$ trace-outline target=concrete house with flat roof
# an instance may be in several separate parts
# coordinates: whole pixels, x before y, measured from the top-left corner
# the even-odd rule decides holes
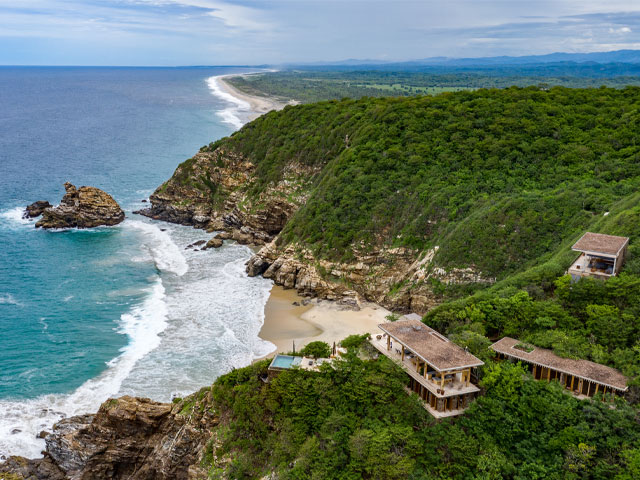
[[[485,363],[474,356],[416,318],[405,318],[404,319],[378,325],[383,334],[374,335],[370,343],[379,351],[405,370],[409,377],[409,390],[419,395],[426,410],[436,418],[450,417],[463,413],[477,395],[480,390],[475,383],[476,369]]]
[[[574,281],[584,277],[589,277],[605,279],[618,274],[625,258],[629,239],[628,237],[622,237],[597,233],[587,232],[573,245],[572,250],[580,253],[580,255],[571,266],[568,271]]]

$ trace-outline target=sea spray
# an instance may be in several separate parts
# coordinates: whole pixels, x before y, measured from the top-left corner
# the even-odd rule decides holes
[[[22,218],[25,213],[25,208],[20,206],[5,210],[0,213],[0,227],[5,228],[11,229],[15,229],[34,224],[35,223],[35,219]]]

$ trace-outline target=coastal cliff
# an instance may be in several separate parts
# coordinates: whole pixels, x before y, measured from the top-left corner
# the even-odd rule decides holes
[[[77,416],[62,420],[54,426],[52,432],[45,434],[46,449],[44,458],[29,460],[19,457],[10,457],[4,464],[0,464],[0,478],[13,479],[61,480],[71,479],[103,480],[112,479],[152,480],[159,479],[174,480],[206,478],[207,474],[198,465],[207,444],[219,421],[211,406],[211,392],[206,388],[202,392],[172,404],[159,403],[143,398],[124,397],[109,400],[102,404],[97,413]]]
[[[382,247],[374,250],[353,248],[353,258],[349,261],[331,261],[316,257],[310,249],[299,243],[284,243],[278,236],[311,193],[315,181],[320,169],[296,162],[286,164],[278,181],[265,187],[255,195],[255,189],[260,180],[256,173],[256,165],[244,156],[221,146],[214,148],[204,148],[191,159],[179,166],[174,175],[150,196],[151,208],[135,212],[156,219],[197,227],[212,232],[218,231],[217,239],[231,239],[240,243],[263,246],[247,263],[248,276],[261,275],[286,288],[295,288],[300,295],[338,301],[356,308],[362,300],[371,301],[396,310],[424,313],[440,302],[441,296],[433,292],[429,279],[450,284],[492,283],[493,279],[484,277],[470,268],[446,270],[430,268],[438,246],[425,252],[416,249]]]
[[[261,246],[247,266],[248,275],[262,275],[287,288],[294,288],[302,295],[337,300],[356,306],[363,299],[402,312],[413,311],[423,314],[444,301],[471,293],[548,261],[555,252],[627,194],[626,182],[613,171],[624,171],[628,179],[640,175],[628,160],[635,153],[622,132],[626,95],[634,95],[635,90],[601,89],[598,96],[585,90],[512,88],[403,99],[395,98],[334,101],[291,107],[264,115],[230,136],[202,148],[196,155],[179,166],[173,176],[151,195],[151,208],[138,212],[151,217],[220,232],[216,237]],[[546,266],[549,276],[560,274],[566,267],[565,257]],[[590,105],[603,101],[609,114],[590,109]],[[593,135],[602,135],[614,140],[594,144]]]

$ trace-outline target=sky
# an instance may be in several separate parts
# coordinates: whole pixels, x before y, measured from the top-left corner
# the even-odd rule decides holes
[[[640,0],[322,0],[0,0],[0,65],[254,65],[363,59],[397,61],[443,56],[453,57],[514,56],[560,52],[590,52],[640,48]]]

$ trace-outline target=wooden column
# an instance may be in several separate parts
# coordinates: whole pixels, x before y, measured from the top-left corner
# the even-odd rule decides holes
[[[404,361],[405,353],[404,345],[402,345],[401,348],[401,357],[402,361]]]
[[[466,372],[466,384],[467,388],[469,386],[470,378],[470,369],[467,369]]]
[[[444,379],[445,377],[444,372],[440,372],[441,378],[441,390],[444,390]]]
[[[551,369],[549,368],[547,368],[547,381],[550,381]]]
[[[591,386],[592,386],[592,382],[589,381],[588,383],[587,396],[590,396]]]
[[[570,388],[573,393],[574,390],[574,383],[575,377],[576,376],[572,375],[571,383],[571,387]]]
[[[598,393],[599,385],[600,384],[596,384],[596,388],[594,394],[594,396]]]

